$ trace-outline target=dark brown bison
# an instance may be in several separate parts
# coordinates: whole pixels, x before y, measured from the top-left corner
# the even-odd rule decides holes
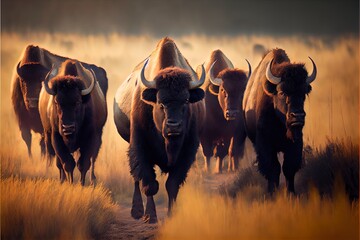
[[[312,75],[308,76],[308,73],[303,64],[296,64],[291,62],[284,50],[280,49],[274,49],[266,54],[259,64],[250,78],[246,88],[243,102],[243,106],[245,113],[245,123],[248,136],[254,145],[257,157],[259,171],[264,175],[268,182],[268,190],[271,194],[279,184],[279,177],[281,169],[277,156],[277,152],[283,152],[284,156],[284,160],[282,168],[287,181],[287,188],[289,192],[295,192],[294,185],[294,179],[295,173],[301,168],[303,143],[302,136],[302,130],[305,123],[305,118],[304,103],[306,95],[311,91],[310,83],[315,80],[317,71],[316,66],[312,59],[313,69]]]
[[[32,137],[31,130],[42,135],[40,142],[42,155],[45,155],[45,147],[43,131],[39,114],[38,104],[41,85],[46,75],[50,70],[53,64],[59,65],[69,58],[59,56],[37,46],[29,45],[25,49],[20,60],[16,65],[12,80],[12,85],[11,94],[12,102],[15,113],[21,133],[23,139],[27,145],[29,157],[31,154],[31,143]],[[93,70],[105,95],[107,91],[107,79],[105,70],[101,68],[91,64],[82,63],[85,68]]]
[[[56,163],[60,173],[60,179],[63,183],[66,177],[71,184],[73,181],[73,171],[75,166],[75,162],[72,153],[79,149],[80,156],[77,162],[77,166],[81,174],[81,184],[85,185],[85,176],[91,164],[91,182],[95,183],[94,165],[100,148],[102,132],[107,116],[107,112],[105,95],[99,86],[95,73],[91,70],[87,70],[80,62],[72,60],[66,60],[60,67],[54,66],[44,80],[44,86],[41,91],[39,101],[39,110],[42,124],[44,128],[45,140],[48,152],[50,158],[56,154]]]
[[[226,57],[222,51],[218,50],[212,52],[209,60],[206,66],[207,77],[204,85],[205,93],[206,116],[201,138],[201,144],[203,149],[203,153],[205,157],[205,170],[209,171],[210,160],[214,153],[217,158],[216,172],[222,172],[222,160],[229,153],[229,161],[228,170],[236,170],[238,167],[239,159],[243,156],[244,148],[244,143],[246,136],[243,119],[242,102],[243,96],[248,78],[251,73],[251,67],[248,62],[249,72],[248,77],[243,70],[234,68],[230,60]]]
[[[169,199],[168,212],[170,213],[173,203],[176,199],[180,185],[184,183],[189,169],[194,161],[199,144],[199,133],[204,114],[204,104],[202,100],[205,92],[199,87],[203,84],[205,77],[205,71],[203,67],[200,80],[171,39],[165,38],[159,42],[157,47],[147,60],[140,63],[129,77],[118,89],[114,102],[114,120],[120,135],[130,143],[128,152],[130,164],[130,171],[135,181],[135,188],[131,213],[134,218],[138,219],[144,215],[144,209],[138,181],[142,181],[142,189],[147,197],[147,201],[144,219],[152,223],[157,221],[156,211],[153,197],[158,191],[159,185],[156,179],[154,167],[158,165],[163,172],[168,174],[166,188]]]

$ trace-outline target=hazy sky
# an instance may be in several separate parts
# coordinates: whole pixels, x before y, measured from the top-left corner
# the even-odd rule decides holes
[[[115,32],[129,34],[173,35],[192,34],[190,33],[217,35],[222,34],[230,35],[251,33],[270,34],[313,34],[322,35],[359,34],[359,0],[342,0],[338,1],[330,0],[195,0],[191,1],[183,0],[64,0],[1,0],[1,19],[2,31],[31,31],[35,30],[56,32],[104,33]]]

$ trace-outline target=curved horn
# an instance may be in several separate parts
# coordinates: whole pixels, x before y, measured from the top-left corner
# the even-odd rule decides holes
[[[17,64],[16,70],[19,77],[20,76],[21,78],[21,74],[19,70],[20,70],[20,63],[22,61],[18,61],[20,62]]]
[[[199,81],[193,80],[190,82],[189,83],[189,89],[194,89],[199,87],[204,83],[205,79],[205,74],[206,76],[205,71],[204,64],[201,65],[202,70],[201,74],[200,79],[197,80]]]
[[[220,86],[222,82],[222,79],[220,78],[215,78],[213,71],[213,68],[216,62],[217,61],[214,61],[211,66],[209,72],[210,82],[215,85],[218,86]]]
[[[48,86],[48,84],[49,80],[55,76],[56,74],[56,69],[54,69],[54,64],[53,64],[51,69],[46,76],[43,83],[45,89],[48,94],[52,95],[56,95],[56,94],[53,90],[53,89]]]
[[[271,72],[271,67],[273,60],[273,58],[267,66],[266,73],[266,77],[271,83],[276,85],[280,83],[281,79],[282,78],[274,76]]]
[[[93,89],[94,88],[96,79],[95,74],[91,68],[90,71],[92,76],[91,81],[91,82],[90,86],[86,89],[81,90],[81,95],[84,96],[90,94]]]
[[[315,80],[317,73],[317,69],[316,65],[311,57],[308,58],[311,60],[311,61],[313,65],[313,71],[311,75],[307,77],[306,82],[308,84],[309,84]]]
[[[249,79],[251,75],[252,71],[251,66],[248,60],[246,59],[245,59],[248,64],[248,67],[249,69],[247,78]]]
[[[149,59],[148,57],[145,61],[145,62],[140,74],[141,81],[145,87],[146,86],[148,88],[156,89],[156,82],[154,81],[148,81],[145,77],[145,68],[147,67],[149,60]]]

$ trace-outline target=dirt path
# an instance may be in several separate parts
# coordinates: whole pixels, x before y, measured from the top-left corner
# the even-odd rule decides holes
[[[120,205],[117,211],[117,218],[115,222],[111,224],[109,231],[101,238],[108,240],[113,239],[155,239],[155,235],[157,234],[159,224],[151,224],[145,223],[141,220],[136,220],[131,217],[130,212],[130,207]],[[215,191],[221,186],[226,183],[230,182],[235,176],[235,174],[229,174],[225,173],[223,174],[213,174],[204,176],[203,181],[204,187],[210,191]],[[166,218],[167,208],[165,203],[161,205],[157,205],[157,215],[160,223]]]

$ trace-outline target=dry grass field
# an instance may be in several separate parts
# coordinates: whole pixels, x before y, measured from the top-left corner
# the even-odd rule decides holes
[[[150,36],[92,35],[33,33],[22,34],[14,33],[1,33],[1,145],[0,149],[1,165],[1,239],[19,238],[36,239],[43,238],[60,239],[69,238],[78,239],[97,238],[104,233],[117,216],[118,208],[128,208],[131,204],[133,185],[127,161],[127,143],[118,136],[113,120],[112,105],[116,89],[137,64],[154,49],[159,39]],[[189,175],[188,180],[181,192],[172,218],[160,219],[158,237],[162,239],[190,238],[199,239],[239,238],[248,239],[359,239],[359,225],[358,202],[348,201],[348,182],[358,188],[359,152],[358,148],[359,130],[359,39],[355,37],[344,37],[333,39],[310,37],[281,37],[259,36],[213,37],[189,35],[174,39],[180,50],[194,68],[205,61],[212,50],[221,49],[233,62],[236,67],[247,69],[246,57],[255,69],[262,56],[253,48],[258,43],[269,49],[277,47],[285,49],[292,61],[305,62],[311,72],[311,65],[307,57],[311,56],[317,64],[318,77],[312,85],[313,89],[305,103],[306,123],[304,130],[304,142],[313,149],[313,155],[308,158],[306,168],[299,175],[304,183],[299,188],[302,194],[298,197],[289,197],[280,190],[278,196],[270,199],[263,193],[261,176],[254,174],[244,174],[254,161],[252,146],[247,144],[246,155],[241,164],[243,168],[235,178],[226,173],[219,176],[209,175],[202,173],[203,161],[200,153]],[[40,159],[39,136],[33,133],[33,159],[28,158],[25,144],[21,138],[10,101],[10,82],[12,73],[23,50],[30,43],[47,49],[54,53],[101,66],[107,71],[109,81],[108,102],[108,119],[103,132],[103,142],[96,165],[95,171],[99,184],[96,188],[58,183],[58,171],[55,165],[47,167],[46,162]],[[323,172],[324,167],[338,169],[340,165],[345,169],[337,185],[334,176],[316,182],[318,173]],[[164,187],[165,176],[159,174],[160,190],[155,199],[160,210],[167,206],[167,197]],[[210,190],[218,179],[227,179],[227,191],[232,188],[235,198]],[[323,159],[322,163],[331,158],[335,164],[317,164],[316,160]],[[247,176],[244,188],[239,189],[243,176]],[[75,169],[75,182],[79,181],[79,170]],[[306,179],[311,179],[314,187],[307,187]],[[324,188],[331,188],[330,195],[325,194]],[[338,164],[352,158],[350,164]],[[334,149],[332,143],[340,147]],[[252,182],[251,177],[259,181]],[[333,155],[326,155],[329,150]],[[341,157],[332,157],[337,154]]]

